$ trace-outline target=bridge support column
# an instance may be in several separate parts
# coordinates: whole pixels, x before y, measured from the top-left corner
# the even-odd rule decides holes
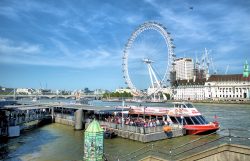
[[[55,121],[54,111],[54,107],[51,107],[51,111],[52,123],[56,122]]]
[[[75,119],[75,130],[81,130],[83,127],[83,122],[82,124],[83,120],[83,111],[84,110],[80,109],[78,110],[74,113]]]

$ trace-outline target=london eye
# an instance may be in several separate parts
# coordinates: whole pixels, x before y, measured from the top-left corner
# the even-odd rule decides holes
[[[137,27],[128,40],[123,51],[122,64],[123,77],[127,85],[132,91],[135,96],[149,96],[157,93],[162,92],[163,87],[167,86],[169,82],[170,78],[170,74],[173,70],[173,65],[175,57],[174,50],[175,47],[173,43],[173,39],[171,37],[170,32],[168,32],[166,27],[159,23],[150,21],[151,22],[146,22]],[[140,71],[144,73],[144,77],[138,74]],[[146,83],[142,82],[145,80],[149,81]],[[145,88],[150,89],[146,91]],[[146,85],[143,88],[142,85]],[[142,78],[138,80],[138,78]],[[153,44],[155,45],[148,45]]]

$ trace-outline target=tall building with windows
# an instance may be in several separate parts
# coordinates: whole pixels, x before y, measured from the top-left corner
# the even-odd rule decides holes
[[[175,60],[174,65],[175,77],[176,80],[188,80],[193,79],[194,73],[193,75],[194,71],[194,63],[192,59],[190,58],[179,58]]]
[[[241,74],[232,74],[230,75],[213,75],[206,81],[205,86],[205,97],[206,99],[219,100],[249,100],[250,98],[250,76],[246,77],[245,77]]]
[[[248,77],[250,73],[248,64],[247,59],[244,65],[243,76],[244,77]]]
[[[187,100],[204,100],[205,98],[205,90],[204,86],[206,79],[196,79],[194,80],[179,80],[175,81],[173,91],[173,95],[172,95],[174,100],[182,100],[180,101]]]

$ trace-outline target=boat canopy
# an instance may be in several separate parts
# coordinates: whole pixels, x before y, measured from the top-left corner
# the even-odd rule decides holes
[[[112,110],[102,110],[96,111],[93,113],[98,114],[115,114],[120,112],[124,112],[125,114],[126,110],[128,113],[128,109],[116,109]]]
[[[169,109],[165,108],[150,107],[143,106],[141,107],[134,107],[129,110],[129,114],[138,114],[153,115],[161,115],[159,116],[166,115],[168,113]]]

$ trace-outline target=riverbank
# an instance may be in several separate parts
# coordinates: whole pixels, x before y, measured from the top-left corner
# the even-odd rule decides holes
[[[250,106],[250,100],[233,101],[229,100],[171,100],[155,102],[145,101],[139,101],[129,100],[125,100],[126,103],[166,103],[183,102],[188,102],[197,103],[214,104],[249,104]],[[106,102],[122,102],[122,99],[111,99],[107,100],[105,99],[101,101]]]
[[[248,101],[216,101],[205,100],[201,101],[189,101],[193,103],[197,103],[212,104],[246,104],[250,105],[250,100]]]

